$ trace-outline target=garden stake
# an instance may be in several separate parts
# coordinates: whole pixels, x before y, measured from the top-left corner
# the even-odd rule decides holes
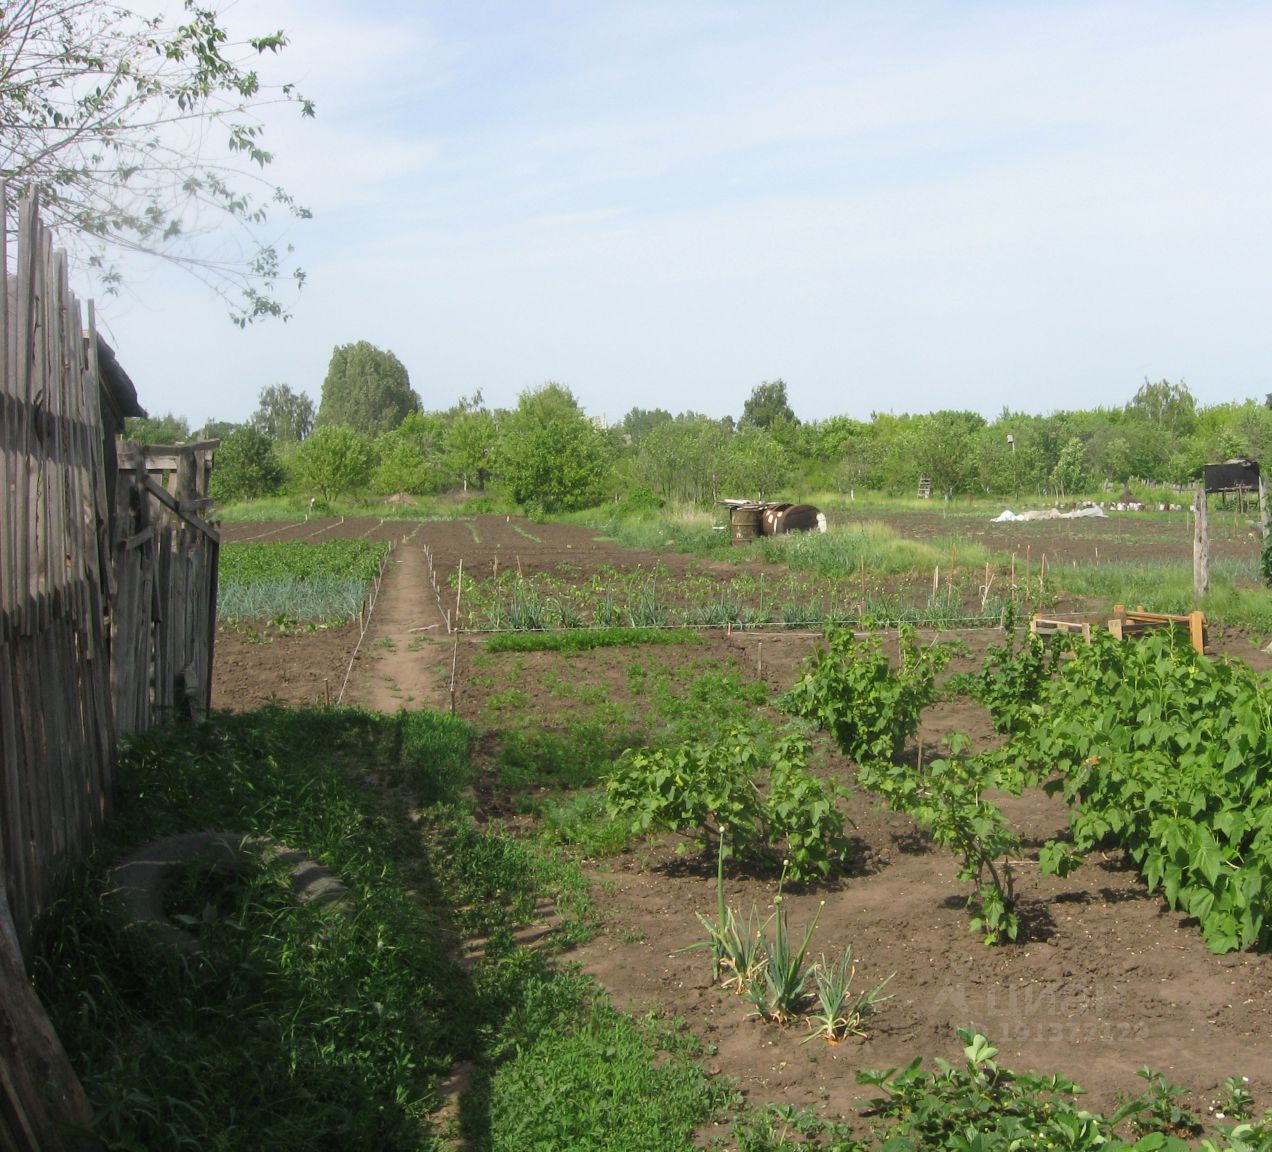
[[[457,587],[455,611],[455,618],[457,627],[458,627],[460,616],[460,609],[462,592],[463,559],[461,557],[459,561],[457,579]]]

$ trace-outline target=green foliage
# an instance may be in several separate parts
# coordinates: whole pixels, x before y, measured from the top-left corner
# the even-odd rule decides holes
[[[329,540],[321,543],[289,542],[230,542],[223,546],[220,556],[218,591],[218,617],[222,622],[277,621],[288,623],[340,623],[356,617],[388,551],[388,544],[357,540]]]
[[[257,499],[274,495],[281,489],[284,478],[283,469],[275,454],[272,441],[254,427],[245,424],[223,439],[215,455],[211,482],[210,495],[217,500],[230,501]]]
[[[316,422],[318,429],[341,427],[353,429],[367,437],[374,438],[399,426],[407,415],[420,410],[420,398],[411,388],[408,371],[392,352],[380,349],[365,340],[352,344],[337,346],[333,351],[325,378]]]
[[[587,1149],[591,1152],[664,1152],[669,1148],[693,1148],[695,1133],[713,1116],[735,1100],[733,1091],[723,1079],[708,1081],[688,1057],[693,1051],[683,1038],[651,1020],[640,1022],[624,1017],[599,1000],[583,1011],[577,1021],[543,1028],[494,1079],[489,1104],[490,1140],[479,1145],[495,1152],[524,1152],[528,1149]]]
[[[115,254],[140,252],[184,268],[226,301],[237,324],[287,314],[275,295],[284,255],[265,236],[279,230],[268,221],[271,204],[301,219],[310,215],[261,173],[274,157],[264,146],[263,108],[272,103],[295,103],[303,116],[313,116],[314,106],[290,84],[277,84],[258,72],[260,57],[280,53],[288,42],[281,30],[232,42],[217,10],[187,0],[156,18],[118,4],[79,0],[45,0],[5,5],[0,21],[0,170],[11,185],[39,190],[41,216],[59,234],[59,242],[83,244],[108,291],[117,291],[122,280]],[[172,437],[146,437],[150,443],[171,443]]]
[[[888,976],[875,987],[853,993],[852,988],[857,971],[852,948],[848,946],[840,954],[837,960],[827,961],[823,953],[812,969],[817,1006],[808,1016],[809,1024],[815,1029],[811,1038],[823,1038],[829,1043],[837,1043],[848,1035],[866,1036],[865,1021],[877,1012],[877,1006],[892,997],[881,993],[894,977]]]
[[[461,481],[465,492],[471,485],[483,490],[492,467],[497,436],[495,420],[491,413],[481,406],[481,395],[479,391],[471,400],[462,400],[456,410],[452,409],[443,440],[443,446],[449,471]]]
[[[757,979],[753,979],[745,993],[761,1017],[779,1024],[785,1024],[799,1016],[809,995],[807,986],[813,972],[805,963],[807,951],[821,911],[821,904],[806,930],[802,943],[796,947],[790,934],[780,883],[772,919],[775,934],[771,943],[765,940],[763,944],[764,961]]]
[[[584,415],[569,390],[553,383],[521,394],[517,408],[500,423],[496,451],[496,471],[518,505],[548,513],[578,509],[598,503],[610,464],[611,452],[607,440]]]
[[[765,961],[763,934],[766,925],[761,924],[754,903],[745,924],[726,901],[724,887],[724,863],[726,855],[726,837],[721,837],[718,845],[717,858],[717,908],[715,921],[709,920],[700,913],[695,914],[708,933],[708,939],[682,950],[686,952],[707,947],[712,953],[712,980],[743,995],[761,975]]]
[[[899,667],[894,671],[876,634],[859,641],[849,630],[830,627],[826,634],[827,646],[806,659],[802,677],[780,701],[782,709],[810,720],[832,733],[843,753],[862,763],[899,756],[907,740],[917,732],[921,710],[935,698],[935,676],[949,658],[948,650],[934,645],[921,649],[913,629],[905,625],[898,631]]]
[[[786,384],[780,378],[771,382],[767,381],[755,386],[745,403],[739,425],[767,429],[776,423],[798,424],[799,422],[788,401]]]
[[[885,799],[892,809],[910,814],[940,844],[953,850],[961,857],[958,877],[974,885],[967,906],[972,915],[971,929],[980,932],[988,944],[1017,938],[1020,926],[1014,911],[1013,858],[1020,854],[1020,839],[1007,823],[1000,809],[984,795],[988,789],[1020,793],[1023,779],[1000,761],[965,755],[966,739],[956,734],[950,740],[951,754],[918,767],[884,761],[869,761],[858,765],[857,782]]]
[[[1086,465],[1086,450],[1081,440],[1076,437],[1071,437],[1061,450],[1051,474],[1052,483],[1058,495],[1062,498],[1080,493],[1084,484]]]
[[[1151,1133],[1163,1133],[1176,1136],[1199,1136],[1203,1129],[1197,1118],[1182,1102],[1185,1090],[1173,1083],[1164,1075],[1145,1066],[1135,1073],[1149,1085],[1143,1092],[1121,1103],[1114,1114],[1113,1121],[1117,1123],[1129,1118],[1133,1133],[1141,1136]]]
[[[812,996],[807,987],[811,979],[815,985],[819,1009],[808,1014],[809,1023],[830,1042],[837,1042],[847,1034],[865,1035],[862,1025],[877,1004],[889,998],[879,995],[891,976],[875,988],[850,996],[856,969],[849,946],[836,962],[828,963],[823,955],[818,963],[810,966],[804,962],[824,901],[818,908],[799,948],[795,947],[788,926],[782,891],[787,872],[785,868],[774,900],[775,912],[762,925],[754,904],[745,922],[725,900],[724,881],[725,840],[721,840],[717,856],[717,909],[714,921],[697,912],[697,918],[708,933],[708,939],[680,951],[704,948],[712,952],[712,980],[748,999],[762,1018],[784,1025],[802,1014]],[[774,924],[774,936],[770,942],[766,930]]]
[[[888,1152],[916,1152],[920,1149],[954,1152],[1008,1152],[1012,1149],[1059,1148],[1084,1152],[1126,1150],[1126,1146],[1112,1136],[1110,1123],[1076,1108],[1067,1099],[1078,1091],[1077,1085],[1061,1077],[1013,1073],[996,1063],[997,1051],[984,1036],[962,1028],[958,1032],[966,1062],[960,1067],[937,1059],[937,1072],[923,1072],[921,1057],[902,1069],[858,1070],[857,1081],[882,1093],[870,1103],[871,1114],[888,1140],[881,1146]]]
[[[394,428],[380,434],[375,441],[376,465],[371,482],[373,490],[381,494],[406,493],[416,495],[439,492],[445,489],[450,479],[443,457],[442,446],[445,429],[444,419],[437,413],[411,412]]]
[[[258,395],[258,406],[250,420],[251,425],[268,438],[276,442],[298,442],[303,440],[313,431],[314,417],[314,405],[312,399],[304,393],[293,391],[285,382],[263,387]]]
[[[1044,685],[1054,673],[1061,651],[1060,645],[1048,642],[1033,633],[1026,634],[1018,648],[1014,629],[1009,622],[1005,644],[988,648],[984,665],[973,681],[973,690],[976,698],[990,710],[997,731],[1008,733],[1019,731],[1032,723],[1035,705]]]
[[[520,652],[543,651],[578,652],[600,648],[651,645],[692,645],[704,643],[702,637],[692,632],[639,628],[614,627],[553,633],[528,634],[516,632],[496,634],[485,641],[485,649],[490,652]]]
[[[191,441],[191,433],[187,419],[169,412],[159,417],[130,417],[125,420],[124,440],[156,445],[168,445]]]
[[[1163,633],[1122,644],[1100,633],[1090,646],[1077,644],[1053,681],[1044,685],[1035,723],[1018,734],[1003,756],[1018,769],[1057,774],[1047,788],[1062,792],[1070,806],[1070,826],[1078,852],[1110,841],[1122,845],[1136,863],[1152,891],[1160,890],[1169,906],[1197,917],[1208,946],[1215,952],[1272,945],[1272,813],[1264,800],[1272,783],[1272,719],[1267,684],[1243,665],[1199,656],[1182,640]]]
[[[222,828],[274,838],[329,865],[347,886],[351,911],[297,903],[285,865],[247,872],[198,912],[200,952],[189,958],[114,920],[99,903],[100,877],[84,873],[42,922],[36,981],[94,1107],[96,1133],[109,1147],[297,1150],[326,1146],[416,1149],[429,1102],[428,1078],[441,1074],[459,1054],[471,1053],[472,988],[450,957],[451,939],[409,891],[414,884],[402,866],[412,849],[411,834],[349,766],[396,768],[400,721],[347,712],[267,711],[217,719],[214,725],[166,728],[132,741],[121,762],[114,852],[151,837],[195,829]]]
[[[763,748],[746,729],[734,728],[712,743],[652,749],[627,749],[608,784],[609,809],[614,817],[627,819],[633,833],[643,834],[654,828],[698,835],[706,849],[712,839],[726,842],[728,852],[745,861],[773,860],[783,845],[793,880],[828,876],[834,859],[842,857],[849,847],[843,833],[843,814],[836,808],[834,788],[809,774],[805,766],[807,743],[801,736],[787,733],[770,749]]]
[[[370,439],[352,427],[330,424],[320,427],[300,445],[293,458],[293,466],[299,483],[306,489],[315,491],[328,501],[366,487],[370,480],[374,463],[374,453]]]

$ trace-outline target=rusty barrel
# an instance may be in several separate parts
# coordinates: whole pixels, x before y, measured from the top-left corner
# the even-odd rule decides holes
[[[758,506],[741,506],[732,508],[731,515],[732,545],[744,545],[753,542],[761,533],[762,509]]]

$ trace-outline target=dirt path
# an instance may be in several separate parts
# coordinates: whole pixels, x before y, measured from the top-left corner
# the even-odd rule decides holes
[[[454,647],[431,584],[425,540],[420,526],[395,543],[365,635],[353,663],[341,702],[389,714],[405,707],[450,711],[449,672]]]

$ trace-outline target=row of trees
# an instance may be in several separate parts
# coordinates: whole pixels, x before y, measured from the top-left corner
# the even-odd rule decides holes
[[[1131,481],[1183,484],[1199,476],[1203,464],[1237,456],[1272,459],[1272,405],[1251,400],[1201,408],[1184,383],[1147,382],[1120,407],[1033,415],[1005,410],[993,421],[966,410],[801,422],[790,406],[784,381],[766,381],[754,388],[738,419],[634,408],[613,428],[597,427],[568,389],[554,383],[524,392],[513,410],[488,409],[480,393],[439,411],[427,411],[396,356],[363,342],[334,349],[317,411],[309,397],[280,383],[261,390],[257,410],[243,426],[210,423],[199,434],[223,439],[215,473],[217,494],[225,500],[267,495],[288,487],[327,498],[358,491],[420,495],[496,485],[516,503],[549,511],[573,509],[626,493],[702,503],[724,498],[860,489],[913,495],[921,477],[930,480],[934,494],[1069,498],[1103,489],[1120,495]],[[157,443],[191,438],[187,424],[170,416],[134,424],[129,434]]]

